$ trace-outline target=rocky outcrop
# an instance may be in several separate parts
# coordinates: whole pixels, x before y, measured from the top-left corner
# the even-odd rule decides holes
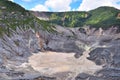
[[[87,80],[90,76],[90,75],[85,73],[81,73],[77,75],[75,79],[76,80]]]
[[[102,68],[101,70],[96,72],[93,77],[93,75],[92,75],[86,74],[88,73],[84,74],[84,76],[88,76],[83,79],[81,76],[83,73],[79,74],[76,78],[76,80],[119,80],[120,78],[120,74],[119,76],[120,72],[119,70],[120,68],[120,59],[119,61],[120,55],[120,41],[119,37],[120,37],[119,33],[116,32],[118,31],[114,31],[114,28],[110,28],[109,30],[103,31],[103,35],[100,35],[98,41],[99,39],[99,44],[97,44],[97,47],[95,44],[94,48],[92,48],[89,54],[90,56],[86,58],[96,63],[96,65],[101,65],[103,66],[103,70]],[[113,35],[117,35],[117,37],[115,36]],[[112,36],[109,36],[110,35]]]

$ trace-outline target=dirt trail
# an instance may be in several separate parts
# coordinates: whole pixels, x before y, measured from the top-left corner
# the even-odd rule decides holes
[[[74,75],[82,72],[86,73],[90,73],[91,74],[98,70],[102,68],[101,66],[98,66],[93,62],[85,58],[88,56],[89,56],[87,51],[83,53],[85,54],[78,59],[74,58],[74,54],[76,53],[64,53],[52,52],[48,51],[50,52],[41,52],[37,54],[33,54],[30,58],[29,56],[29,65],[31,65],[35,70],[40,72],[44,75],[51,75],[62,72],[70,72],[74,73]]]

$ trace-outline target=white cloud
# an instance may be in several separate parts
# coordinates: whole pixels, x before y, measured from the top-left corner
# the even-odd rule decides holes
[[[73,0],[73,2],[76,2],[80,0],[78,0]]]
[[[8,0],[13,2],[15,0]]]
[[[32,0],[23,0],[21,1],[29,2]]]
[[[49,11],[49,10],[46,6],[42,5],[38,5],[36,6],[30,10],[37,11]]]
[[[101,6],[112,6],[120,9],[120,4],[117,4],[118,1],[120,1],[120,0],[87,0],[83,0],[79,8],[77,9],[83,11],[87,11],[93,9],[94,9]]]
[[[54,11],[67,11],[71,10],[70,4],[72,3],[72,0],[47,0],[45,3],[46,6],[50,8]]]
[[[37,5],[33,8],[30,10],[39,10],[39,12],[41,8],[43,12],[43,9],[45,11],[51,9],[49,10],[56,11],[70,11],[71,9],[70,4],[71,4],[73,0],[46,0],[44,4],[40,5],[42,4]],[[39,7],[38,8],[38,6],[39,6]]]

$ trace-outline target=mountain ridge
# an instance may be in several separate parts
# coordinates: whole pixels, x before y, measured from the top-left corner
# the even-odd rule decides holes
[[[16,9],[10,9],[13,7],[17,8],[19,6],[13,6],[15,5],[11,2],[10,1],[9,7],[5,7],[9,5],[6,2],[9,0],[1,0],[0,3],[0,17],[0,29],[1,33],[5,33],[0,38],[0,80],[41,80],[84,80],[119,80],[120,78],[120,30],[115,24],[119,23],[119,15],[117,11],[119,11],[120,10],[115,10],[114,8],[107,11],[106,9],[100,8],[100,10],[97,9],[88,13],[89,12],[80,12],[82,13],[77,12],[55,13],[46,13],[48,15],[47,17],[44,13],[39,15],[44,19],[40,21],[40,19],[36,17],[28,11],[20,7],[25,14],[22,13]],[[111,26],[106,30],[105,30],[100,27],[104,23],[105,25],[107,21],[109,25],[110,23],[111,24],[115,26]],[[63,25],[65,26],[60,26],[54,23],[56,22],[53,21],[61,22],[59,24]],[[77,22],[78,27],[74,26]],[[49,21],[49,16],[50,16],[51,21]],[[98,70],[98,67],[100,67],[100,70]],[[84,25],[82,24],[88,24],[86,25],[82,26]],[[106,26],[102,26],[107,28]],[[55,71],[55,73],[51,73]],[[99,25],[98,23],[100,23],[100,26]],[[87,25],[90,24],[92,25]],[[100,29],[95,29],[98,28]]]
[[[22,7],[16,3],[7,0],[4,0],[0,1],[0,27],[0,33],[7,32],[5,31],[9,32],[9,28],[15,29],[17,25],[18,26],[23,26],[35,28],[37,26],[41,26],[41,28],[50,32],[52,31],[52,26],[59,25],[65,27],[73,27],[71,28],[77,27],[81,27],[88,26],[96,28],[102,27],[104,29],[111,27],[116,27],[120,28],[120,10],[117,9],[113,7],[103,6],[105,7],[100,7],[96,9],[87,12],[85,11],[81,11],[59,12],[36,12],[27,10]]]
[[[120,26],[120,20],[118,14],[119,16],[120,10],[113,7],[103,6],[87,12],[85,11],[76,11],[60,12],[42,12],[36,11],[38,12],[31,11],[33,14],[34,15],[40,19],[47,18],[45,19],[51,23],[56,24],[67,27],[83,27],[84,25],[88,25],[94,27],[98,27],[107,28],[113,26]]]

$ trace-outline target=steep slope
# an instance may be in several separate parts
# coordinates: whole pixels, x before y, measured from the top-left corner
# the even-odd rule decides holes
[[[9,28],[14,28],[14,30],[16,26],[25,26],[23,25],[27,26],[29,23],[30,25],[31,20],[32,22],[33,16],[30,15],[30,13],[20,6],[15,3],[12,2],[7,0],[1,0],[0,3],[0,26],[2,27],[0,27],[2,30],[0,31],[7,31],[5,30],[9,31]]]
[[[15,29],[17,28],[15,27],[19,27],[26,28],[31,27],[35,29],[35,27],[41,26],[43,29],[48,30],[49,30],[49,24],[45,21],[40,20],[38,19],[28,11],[23,8],[19,5],[13,2],[6,0],[0,0],[0,33],[7,32],[9,35],[9,30],[10,28]]]
[[[49,21],[50,23],[59,25],[69,27],[81,27],[85,25],[89,25],[93,27],[97,27],[95,28],[101,27],[105,28],[113,26],[120,26],[120,10],[117,9],[112,7],[108,7],[104,6],[105,7],[100,7],[94,10],[93,10],[86,12],[78,12],[80,11],[76,12],[32,12],[34,15],[40,19]],[[45,18],[47,19],[42,19]]]

